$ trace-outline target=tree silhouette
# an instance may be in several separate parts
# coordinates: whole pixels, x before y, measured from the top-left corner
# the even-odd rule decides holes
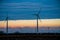
[[[4,32],[2,31],[0,31],[0,34],[4,34]]]
[[[17,30],[14,34],[20,34]]]

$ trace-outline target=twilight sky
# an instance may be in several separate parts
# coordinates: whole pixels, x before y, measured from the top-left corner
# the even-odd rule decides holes
[[[39,9],[41,12],[40,15],[41,19],[53,19],[58,18],[56,19],[60,18],[59,14],[60,16],[60,0],[1,0],[0,3],[0,20],[4,20],[8,12],[9,18],[10,19],[36,19],[36,17],[31,14],[33,14],[38,13]],[[40,9],[41,7],[41,10]]]
[[[51,27],[53,26],[53,27],[58,27],[58,26],[60,27],[60,0],[0,0],[0,27],[5,27],[6,26],[6,22],[5,20],[8,12],[8,17],[9,17],[9,27],[13,27],[13,28],[18,26],[18,27],[26,27],[27,26],[27,27],[29,26],[29,27],[35,27],[36,26],[36,17],[33,14],[35,14],[38,13],[40,11],[40,16],[42,21],[41,23],[39,22],[39,26],[41,27],[41,26],[47,27],[47,26],[50,26]],[[40,9],[41,8],[41,9]],[[40,20],[39,21],[40,21]]]

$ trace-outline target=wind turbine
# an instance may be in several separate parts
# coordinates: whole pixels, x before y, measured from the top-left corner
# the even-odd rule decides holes
[[[38,28],[39,24],[38,26],[38,21],[40,18],[39,14],[41,13],[41,7],[38,12],[36,14],[32,14],[38,18],[36,18],[37,26],[37,34],[39,32]],[[40,21],[41,23],[41,20]]]
[[[11,17],[8,17],[8,13],[7,12],[7,16],[5,20],[6,20],[6,32],[8,36],[8,27],[9,29],[8,24],[8,19]],[[16,21],[16,20],[15,19],[15,21]]]
[[[6,32],[8,35],[8,16],[3,20],[6,20],[7,21],[6,28]],[[5,17],[3,16],[2,16],[0,17]],[[8,15],[8,14],[7,13],[7,15]]]
[[[8,16],[7,14],[6,21],[6,31],[8,35]]]

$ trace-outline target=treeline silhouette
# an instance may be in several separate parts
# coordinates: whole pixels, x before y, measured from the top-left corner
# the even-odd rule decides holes
[[[0,34],[6,34],[2,31],[0,31]]]
[[[21,33],[17,31],[13,33],[7,33],[10,34],[19,34]],[[3,31],[0,31],[0,34],[8,34]]]

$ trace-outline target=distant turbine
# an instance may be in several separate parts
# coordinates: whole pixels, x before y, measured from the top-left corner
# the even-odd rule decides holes
[[[8,17],[8,12],[6,16],[0,16],[0,18],[5,17],[7,17],[2,21],[6,20],[6,32],[8,36],[8,27],[9,29],[8,24],[8,19],[11,17]],[[15,21],[16,21],[16,20],[15,19]]]
[[[6,20],[6,31],[8,36],[8,27],[9,29],[8,25],[8,21],[9,17],[8,18],[8,14],[7,12],[7,16],[5,20]]]
[[[8,35],[8,16],[2,21],[6,20],[7,21],[6,28],[6,32]],[[5,16],[1,16],[1,18],[3,17]]]
[[[6,18],[6,31],[8,35],[8,15]]]
[[[38,19],[40,19],[40,16],[39,15],[41,11],[41,7],[38,12],[38,13],[32,15],[35,15],[37,18],[37,34],[39,32],[38,27],[39,26],[38,23]],[[40,21],[41,23],[41,20]]]
[[[7,16],[3,21],[6,20],[6,32],[8,35],[8,13]],[[5,16],[0,16],[3,17]]]

